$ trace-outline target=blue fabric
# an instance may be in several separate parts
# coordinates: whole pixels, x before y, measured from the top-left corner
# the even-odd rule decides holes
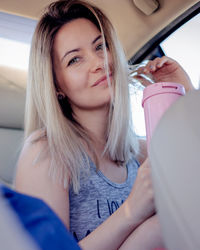
[[[25,195],[21,194],[10,189],[4,186],[0,186],[1,191],[3,196],[7,201],[10,206],[16,213],[25,229],[26,229],[41,249],[46,250],[65,250],[69,249],[80,250],[79,246],[77,244],[64,225],[54,212],[45,204],[42,200]]]

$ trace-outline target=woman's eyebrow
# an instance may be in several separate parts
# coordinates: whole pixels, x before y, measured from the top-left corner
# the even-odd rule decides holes
[[[80,48],[77,48],[66,52],[62,58],[61,59],[61,63],[67,55],[71,53],[80,51]]]
[[[97,36],[93,41],[92,44],[96,43],[96,41],[102,38],[102,35]]]
[[[77,49],[73,49],[69,51],[67,51],[61,59],[61,63],[67,55],[74,52],[79,52],[80,50],[80,48],[75,48]],[[92,42],[92,44],[93,44],[97,43],[95,42],[102,38],[102,35],[100,35],[96,37]]]

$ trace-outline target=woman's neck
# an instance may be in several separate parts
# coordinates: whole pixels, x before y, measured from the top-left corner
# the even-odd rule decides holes
[[[105,145],[106,137],[106,131],[108,123],[109,107],[107,106],[105,107],[100,109],[92,110],[83,110],[75,109],[74,112],[76,116],[77,121],[89,132],[91,137],[95,144],[100,144],[104,146]]]
[[[116,163],[111,160],[109,156],[107,154],[101,155],[104,151],[106,142],[106,132],[108,124],[109,108],[108,106],[103,109],[93,110],[74,110],[75,115],[76,113],[76,118],[79,123],[85,128],[86,128],[90,135],[92,139],[92,143],[91,147],[85,146],[86,151],[90,157],[94,162],[98,164],[98,168],[102,171],[107,175],[107,169],[114,166],[116,167]],[[98,163],[96,161],[97,159]],[[110,177],[110,175],[107,176]]]

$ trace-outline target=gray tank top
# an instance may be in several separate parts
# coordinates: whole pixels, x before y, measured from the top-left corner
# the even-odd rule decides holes
[[[81,175],[80,182],[80,190],[78,194],[75,194],[71,187],[69,192],[70,206],[70,230],[73,235],[78,242],[85,237],[94,230],[103,222],[114,212],[116,211],[127,198],[135,181],[139,165],[136,160],[133,159],[126,165],[127,169],[127,180],[123,183],[115,183],[106,178],[101,171],[96,171],[96,167],[94,163],[90,160],[90,176],[87,178]]]

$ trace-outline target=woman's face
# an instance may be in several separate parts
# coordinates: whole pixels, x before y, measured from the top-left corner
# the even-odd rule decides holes
[[[85,18],[78,18],[62,26],[56,35],[53,47],[53,56],[54,68],[59,87],[60,87],[61,91],[65,93],[69,100],[73,111],[76,113],[77,110],[92,110],[104,107],[110,102],[110,91],[108,86],[108,82],[104,65],[103,40],[100,32],[94,24]],[[112,81],[112,59],[109,50],[107,50],[108,58],[110,80]]]

